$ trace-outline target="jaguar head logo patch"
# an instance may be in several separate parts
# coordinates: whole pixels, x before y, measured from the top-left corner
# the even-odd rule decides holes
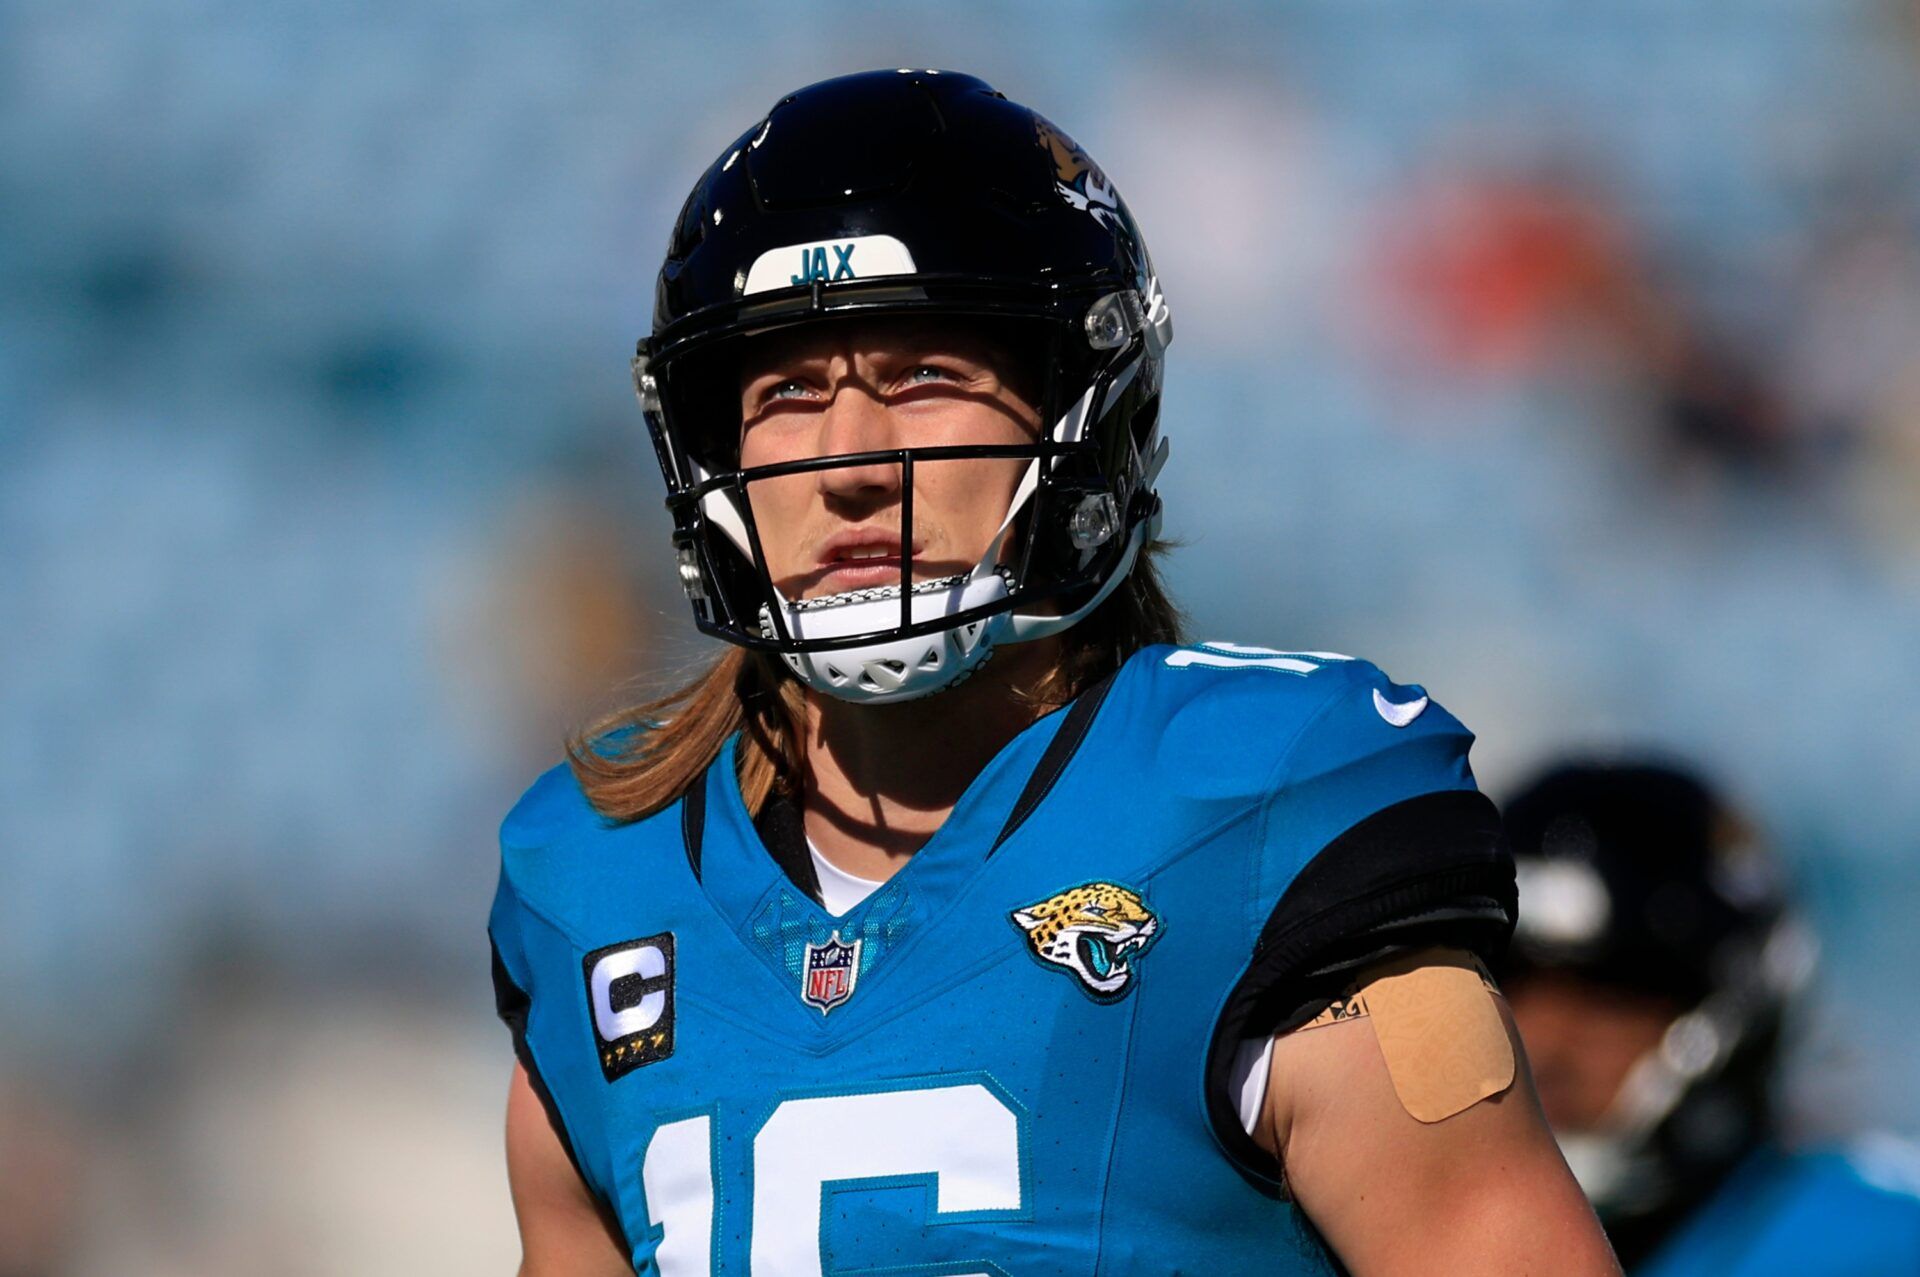
[[[1106,882],[1088,882],[1011,912],[1011,921],[1023,931],[1035,959],[1071,974],[1087,994],[1104,1003],[1120,999],[1132,987],[1136,964],[1157,939],[1160,926],[1158,917],[1139,894],[1123,886]]]

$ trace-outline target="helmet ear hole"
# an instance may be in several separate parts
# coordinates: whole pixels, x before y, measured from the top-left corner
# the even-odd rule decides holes
[[[1132,416],[1131,431],[1136,449],[1143,458],[1152,451],[1151,445],[1157,430],[1160,400],[1155,394],[1140,406],[1139,410]]]

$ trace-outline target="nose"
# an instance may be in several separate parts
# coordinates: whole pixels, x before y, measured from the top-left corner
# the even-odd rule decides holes
[[[896,448],[900,445],[891,410],[865,388],[850,379],[840,382],[823,416],[818,438],[819,456],[836,456]],[[901,487],[901,468],[898,464],[878,462],[825,468],[817,471],[819,491],[828,498],[855,499],[869,502],[890,499]]]

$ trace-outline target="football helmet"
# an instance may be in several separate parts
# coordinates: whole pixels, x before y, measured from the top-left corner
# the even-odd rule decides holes
[[[1778,866],[1749,823],[1695,776],[1665,763],[1576,763],[1557,767],[1537,779],[1504,812],[1516,866],[1519,913],[1504,975],[1516,982],[1539,970],[1566,972],[1601,986],[1656,996],[1684,1008],[1668,1025],[1658,1045],[1633,1064],[1597,1130],[1556,1133],[1574,1173],[1611,1230],[1655,1217],[1711,1186],[1771,1130],[1770,1095],[1784,1015],[1811,973],[1815,954],[1812,938],[1790,910]]]
[[[1157,528],[1160,506],[1153,484],[1166,455],[1157,412],[1171,318],[1138,228],[1103,171],[1057,127],[970,75],[906,69],[844,76],[789,94],[724,150],[697,182],[678,217],[658,281],[653,331],[638,343],[632,375],[666,482],[679,577],[701,631],[779,658],[812,689],[848,700],[880,704],[907,700],[955,685],[987,659],[996,645],[1059,633],[1088,614],[1120,584]],[[741,468],[737,363],[743,339],[788,326],[879,314],[952,317],[999,325],[1041,369],[1041,430],[1030,444],[908,447]],[[748,491],[755,482],[836,466],[899,466],[901,544],[913,545],[913,474],[933,461],[1022,458],[1027,463],[993,542],[970,571],[916,581],[912,555],[903,553],[899,583],[803,600],[786,598],[767,569]]]

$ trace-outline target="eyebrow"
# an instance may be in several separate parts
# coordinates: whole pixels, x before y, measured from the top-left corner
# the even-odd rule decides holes
[[[999,374],[1004,372],[1007,361],[1003,355],[972,342],[929,336],[924,339],[900,343],[889,348],[862,351],[867,357],[881,360],[907,362],[928,358],[948,358],[962,361]],[[835,351],[817,348],[770,353],[764,356],[743,358],[737,371],[742,389],[763,378],[778,375],[791,375],[794,370],[829,359]]]

